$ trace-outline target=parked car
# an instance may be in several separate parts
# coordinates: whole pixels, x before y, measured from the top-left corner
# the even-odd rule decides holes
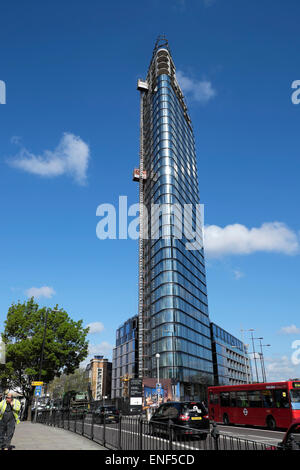
[[[38,404],[36,408],[35,404],[31,409],[31,421],[33,421],[35,416],[35,412],[37,412],[37,417],[41,415],[44,410],[46,410],[46,408],[45,404]]]
[[[292,422],[290,426],[286,432],[284,437],[282,441],[278,443],[277,447],[273,446],[268,447],[268,450],[300,450],[300,419],[297,419]]]
[[[109,405],[102,405],[95,409],[94,414],[94,418],[96,423],[103,424],[103,423],[105,419],[105,423],[118,423],[119,421],[119,410],[117,410],[115,406]]]
[[[177,435],[197,435],[200,439],[205,440],[210,429],[210,423],[207,410],[203,403],[188,401],[183,402],[168,402],[160,406],[151,417],[149,423],[151,434],[160,433],[168,433],[168,425],[171,423],[173,432]]]

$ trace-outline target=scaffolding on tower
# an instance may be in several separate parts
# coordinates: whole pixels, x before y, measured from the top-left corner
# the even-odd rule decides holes
[[[144,169],[144,149],[143,140],[144,136],[143,119],[143,101],[145,93],[147,93],[149,87],[147,82],[140,80],[138,80],[137,88],[140,93],[140,141],[139,164],[139,169],[134,169],[133,176],[133,181],[139,182],[139,216],[140,222],[139,245],[139,294],[138,317],[138,329],[139,333],[138,338],[138,375],[141,380],[144,377],[146,368],[145,365],[145,356],[146,358],[145,349],[145,328],[144,305],[144,229],[145,231],[144,222],[144,185],[147,175]]]

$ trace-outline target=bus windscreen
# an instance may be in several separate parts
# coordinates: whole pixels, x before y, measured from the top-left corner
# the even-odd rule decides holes
[[[293,389],[291,390],[290,391],[291,401],[292,409],[296,410],[300,410],[300,389]]]

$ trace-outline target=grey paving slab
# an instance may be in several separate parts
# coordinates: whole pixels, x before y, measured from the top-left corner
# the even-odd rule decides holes
[[[92,441],[73,432],[41,424],[28,422],[21,422],[16,428],[14,436],[11,444],[15,446],[15,450],[108,450]]]

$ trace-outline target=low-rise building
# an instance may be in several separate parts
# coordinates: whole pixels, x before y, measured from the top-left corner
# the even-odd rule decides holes
[[[104,397],[111,398],[111,390],[112,368],[112,363],[107,360],[104,356],[100,355],[96,355],[89,363],[86,368],[92,393],[94,400],[100,400]]]
[[[129,390],[129,382],[130,378],[137,378],[138,374],[138,317],[137,315],[130,318],[116,330],[116,346],[113,350],[112,377],[112,398],[128,398]]]
[[[252,383],[252,378],[251,363],[248,355],[247,346],[241,341],[214,323],[211,323],[211,332],[212,346],[214,375],[214,385],[231,385],[247,383]]]

